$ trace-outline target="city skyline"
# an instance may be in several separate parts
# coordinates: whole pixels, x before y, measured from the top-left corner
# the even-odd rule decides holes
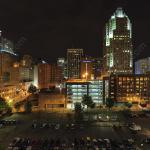
[[[148,13],[150,3],[145,1],[125,0],[48,0],[41,1],[35,0],[26,1],[28,0],[0,0],[0,17],[1,21],[0,28],[0,150],[23,150],[27,149],[46,150],[53,150],[57,149],[66,150],[77,150],[81,149],[86,150],[92,149],[123,150],[150,150],[150,62],[149,39],[150,13]]]
[[[119,5],[123,8],[133,24],[133,43],[134,51],[141,43],[145,43],[149,46],[148,30],[149,22],[149,15],[146,11],[148,10],[149,3],[145,1],[144,3],[136,2],[136,8],[134,7],[135,1],[130,2],[126,1],[117,2],[117,0],[113,1],[102,1],[89,2],[79,1],[68,1],[64,2],[56,1],[45,1],[45,3],[41,3],[32,1],[29,3],[24,1],[20,3],[21,2],[14,2],[2,1],[0,2],[3,9],[1,9],[1,24],[0,28],[2,31],[2,35],[15,43],[17,53],[22,54],[29,54],[36,58],[42,57],[46,59],[47,61],[52,62],[56,61],[57,57],[66,56],[67,48],[83,48],[88,55],[100,57],[102,54],[103,33],[105,24],[109,18]],[[149,55],[149,53],[144,50],[141,55]],[[9,9],[12,11],[7,11]]]

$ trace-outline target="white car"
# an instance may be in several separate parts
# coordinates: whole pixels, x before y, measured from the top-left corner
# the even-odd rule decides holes
[[[0,124],[0,128],[4,127],[3,126],[3,124]]]
[[[55,127],[56,130],[60,129],[60,124],[56,124]]]
[[[142,127],[141,129],[141,126],[134,124],[128,128],[131,130],[136,131],[141,131]]]

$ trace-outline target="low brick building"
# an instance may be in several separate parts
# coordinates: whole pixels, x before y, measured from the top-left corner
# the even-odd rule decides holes
[[[64,94],[52,93],[40,93],[39,95],[38,106],[38,110],[46,111],[53,110],[60,110],[65,108],[66,106],[65,96]]]

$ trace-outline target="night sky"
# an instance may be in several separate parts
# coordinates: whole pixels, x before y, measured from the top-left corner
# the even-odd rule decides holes
[[[119,6],[123,7],[126,13],[129,17],[133,25],[133,39],[134,49],[136,49],[140,44],[145,43],[149,48],[150,40],[150,4],[149,0],[39,0],[0,0],[0,27],[3,36],[13,41],[15,45],[17,53],[22,54],[31,54],[35,58],[41,57],[46,59],[47,61],[52,62],[56,60],[56,58],[66,56],[66,48],[83,48],[85,53],[92,56],[97,57],[103,56],[102,55],[103,30],[105,24],[117,7]],[[138,54],[139,56],[146,55],[150,55],[150,49],[147,48]]]

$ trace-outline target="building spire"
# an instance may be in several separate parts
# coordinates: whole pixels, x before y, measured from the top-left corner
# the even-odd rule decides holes
[[[117,8],[115,13],[116,17],[122,18],[126,16],[122,8],[123,7],[119,7]]]

